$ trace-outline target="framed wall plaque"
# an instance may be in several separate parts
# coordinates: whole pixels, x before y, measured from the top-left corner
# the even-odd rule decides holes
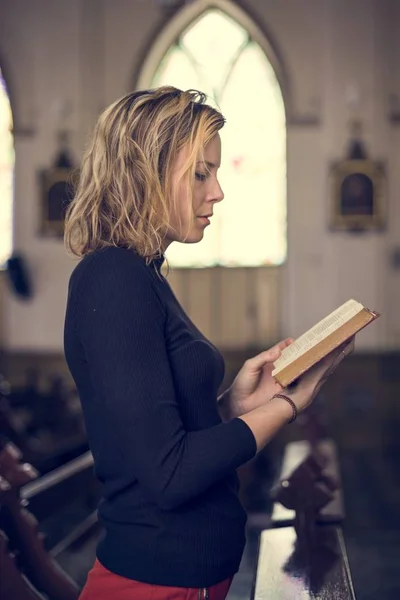
[[[41,236],[48,237],[57,237],[62,238],[64,233],[64,225],[65,213],[68,206],[72,199],[79,175],[76,169],[60,167],[55,167],[41,171],[39,175],[40,187],[40,221],[39,232]]]
[[[330,226],[331,230],[365,231],[370,230],[382,230],[386,227],[387,215],[386,181],[384,167],[382,163],[370,160],[366,159],[349,159],[334,164],[331,170],[330,179],[331,203]]]

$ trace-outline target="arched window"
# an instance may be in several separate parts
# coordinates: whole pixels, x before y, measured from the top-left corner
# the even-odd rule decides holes
[[[12,117],[11,108],[5,83],[0,70],[0,268],[2,268],[12,252],[12,224],[13,202],[13,181],[14,159],[14,148],[12,130]]]
[[[148,80],[139,79],[141,86],[173,85],[182,89],[196,88],[206,93],[211,104],[219,108],[228,121],[221,133],[223,148],[222,164],[219,177],[226,199],[215,207],[212,225],[206,230],[204,240],[199,244],[187,245],[185,249],[174,243],[167,252],[169,262],[174,267],[242,266],[281,265],[286,259],[286,132],[285,110],[281,89],[275,72],[262,47],[245,27],[221,9],[210,7],[184,28],[149,75],[149,66],[145,67]]]

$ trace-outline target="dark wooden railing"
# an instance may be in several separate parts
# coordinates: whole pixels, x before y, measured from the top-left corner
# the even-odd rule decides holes
[[[252,600],[279,600],[283,599],[298,600],[356,600],[341,525],[344,518],[344,505],[335,443],[327,437],[324,428],[318,426],[318,418],[312,414],[304,421],[303,434],[307,439],[288,443],[285,449],[280,475],[271,492],[275,500],[269,528],[261,532],[254,584],[252,592]]]
[[[10,443],[6,443],[0,452],[0,558],[2,566],[0,600],[29,599],[46,597],[50,600],[77,600],[79,593],[79,587],[60,567],[57,560],[61,554],[72,546],[81,543],[99,527],[97,522],[96,507],[98,496],[98,485],[94,477],[92,456],[89,452],[48,474],[38,478],[38,473],[29,465],[21,463],[21,455],[16,447]],[[59,528],[58,535],[54,535],[54,524],[61,519],[62,511],[78,501],[84,504],[84,518],[73,527],[68,523],[66,532]],[[53,533],[46,536],[46,529]]]

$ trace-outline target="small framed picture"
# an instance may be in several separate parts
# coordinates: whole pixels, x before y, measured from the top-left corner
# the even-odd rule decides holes
[[[57,167],[41,171],[39,175],[41,195],[40,204],[40,223],[39,232],[42,237],[57,237],[62,238],[64,233],[64,228],[65,212],[73,197],[78,178],[78,170],[67,168]]]
[[[335,230],[362,231],[385,229],[387,221],[386,177],[385,176],[384,164],[367,159],[349,159],[337,163],[333,165],[330,176],[331,200],[330,229]]]

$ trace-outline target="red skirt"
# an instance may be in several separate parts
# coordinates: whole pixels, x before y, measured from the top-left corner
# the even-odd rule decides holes
[[[232,582],[232,578],[226,580],[206,589],[163,586],[143,583],[120,576],[113,573],[108,570],[96,559],[94,566],[89,572],[87,581],[78,600],[225,600]]]

